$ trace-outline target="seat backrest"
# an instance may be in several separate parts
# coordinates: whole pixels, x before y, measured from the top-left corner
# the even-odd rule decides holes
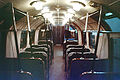
[[[40,53],[36,52],[33,54],[34,59],[35,58],[40,58],[44,61],[46,62],[48,58],[48,56],[46,54],[39,52]]]
[[[79,45],[68,45],[67,44],[66,49],[71,48],[83,48],[83,46]]]
[[[43,44],[47,44],[51,46],[52,48],[53,44],[51,41],[39,41],[38,43],[39,45]]]
[[[53,45],[54,45],[52,41],[39,41],[39,43],[37,44],[42,45],[46,45],[51,47],[49,48],[51,52],[51,56],[53,59],[54,53],[54,49]]]
[[[22,58],[31,58],[32,57],[32,53],[30,52],[23,52],[19,54],[19,57]]]
[[[80,57],[85,58],[92,58],[96,57],[95,54],[91,53],[87,54],[80,54],[74,53],[70,56],[69,54],[68,59],[68,68],[70,64],[72,60],[72,59],[77,58],[82,58]]]
[[[25,51],[29,51],[32,52],[30,51],[34,52],[41,51],[48,53],[47,52],[44,48],[26,48]]]
[[[32,47],[45,47],[50,49],[51,48],[50,45],[45,44],[42,44],[38,45],[32,45]]]
[[[79,74],[80,75],[84,72],[88,72],[92,70],[99,71],[107,71],[108,69],[108,60],[104,59],[106,60],[91,60],[87,59],[89,60],[74,60],[71,62],[70,73],[70,78],[79,78]]]
[[[78,45],[78,42],[70,41],[66,41],[68,42],[64,41],[63,45],[63,49],[64,49],[68,48],[65,46],[70,45]]]
[[[74,60],[71,62],[71,66],[69,72],[70,70],[69,74],[70,72],[69,76],[70,80],[78,80],[80,74],[81,74],[86,71],[90,71],[91,69],[91,64],[92,66],[91,60]]]
[[[21,59],[22,70],[23,69],[25,71],[31,72],[33,76],[33,79],[36,80],[44,80],[45,78],[45,64],[43,60],[39,58],[37,58],[31,59],[33,58],[29,59],[30,58],[26,59],[28,58],[24,59]]]
[[[69,50],[65,52],[68,54],[72,52],[83,52],[81,51],[86,52],[90,52],[90,50],[86,48],[85,49],[77,48],[72,48]]]

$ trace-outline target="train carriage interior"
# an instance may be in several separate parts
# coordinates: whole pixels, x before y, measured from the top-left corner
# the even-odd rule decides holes
[[[0,80],[120,80],[120,0],[0,0]]]

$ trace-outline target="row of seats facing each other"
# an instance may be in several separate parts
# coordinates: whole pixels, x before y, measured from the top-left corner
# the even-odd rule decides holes
[[[32,53],[31,57],[40,57],[39,55],[42,54],[45,56],[46,55],[48,56],[46,56],[48,60],[49,58],[50,63],[52,63],[52,59],[51,56],[52,56],[50,51],[49,46],[45,45],[32,45],[32,47],[30,48],[26,48],[25,53],[28,53],[26,52],[30,53],[29,52]],[[36,55],[32,56],[34,54],[40,54],[37,56]]]
[[[92,53],[90,53],[90,50],[86,48],[83,48],[85,47],[80,45],[74,44],[75,45],[71,44],[67,44],[65,50],[66,51],[65,54],[66,54],[65,59],[65,68],[68,73],[69,76],[69,72],[72,70],[70,70],[72,59],[77,58],[97,58],[95,57],[97,56]]]
[[[45,64],[45,68],[47,69],[48,61],[48,55],[44,52],[31,52],[33,53],[29,52],[25,51],[27,52],[23,52],[19,54],[19,56],[21,59],[25,59],[29,58],[34,59],[35,58],[39,58],[43,60]]]
[[[120,73],[113,73],[109,72],[109,63],[108,59],[94,59],[98,57],[94,54],[89,52],[91,51],[90,50],[85,48],[84,47],[84,46],[77,45],[69,44],[71,45],[66,45],[66,54],[67,60],[65,61],[68,61],[68,70],[67,79],[70,80],[118,80],[120,77]]]
[[[48,59],[50,60],[50,58],[48,58],[49,51],[48,53],[48,48],[40,47],[35,48],[37,47],[31,47],[33,48],[26,48],[25,52],[21,52],[20,54],[20,58],[41,58],[46,64],[48,61]]]
[[[65,71],[67,71],[67,64],[66,55],[67,45],[78,45],[78,43],[75,39],[75,42],[74,40],[70,41],[66,40],[65,42],[64,40],[63,47],[63,57],[65,60]]]
[[[92,58],[97,56],[92,53],[90,53],[90,50],[86,48],[83,47],[85,46],[77,45],[67,45],[66,48],[66,54],[65,59],[66,63],[65,61],[66,65],[66,71],[68,71],[71,63],[71,60],[74,58]]]
[[[47,48],[47,54],[49,57],[50,63],[52,64],[53,55],[52,54],[51,46],[46,44],[42,44],[38,45],[32,45],[32,48],[40,48],[44,47]]]
[[[68,71],[72,60],[72,59],[77,58],[96,58],[97,56],[95,54],[91,53],[89,49],[85,48],[83,48],[83,46],[80,48],[68,48],[66,52],[67,56],[66,57],[67,65]]]
[[[19,56],[22,60],[21,59],[22,67],[23,69],[28,71],[32,73],[34,76],[33,75],[34,78],[32,79],[39,80],[43,80],[47,79],[47,78],[49,74],[48,73],[48,67],[49,69],[48,65],[49,65],[48,59],[51,59],[47,57],[49,56],[48,55],[50,54],[49,51],[50,53],[49,48],[47,45],[32,45],[31,48],[26,48],[25,52],[20,53],[20,54]],[[24,58],[25,60],[23,62],[23,60]],[[28,60],[25,59],[30,59]],[[34,61],[36,62],[33,62]],[[34,65],[36,66],[33,66]]]
[[[37,45],[32,45],[31,48],[27,48],[25,51],[25,52],[20,53],[20,58],[23,59],[29,58],[32,60],[29,62],[32,62],[33,59],[38,59],[42,60],[43,63],[41,65],[45,66],[45,70],[44,68],[43,70],[44,66],[43,68],[40,68],[36,66],[36,70],[39,70],[37,71],[41,70],[39,73],[40,73],[39,75],[38,73],[38,72],[34,72],[30,71],[31,72],[34,74],[36,80],[36,76],[37,78],[39,76],[40,78],[40,74],[41,76],[42,79],[39,80],[43,80],[43,77],[47,76],[46,77],[47,80],[49,78],[47,78],[49,74],[47,73],[49,73],[49,69],[48,69],[50,64],[49,64],[48,60],[49,61],[51,61],[50,63],[52,63],[52,59],[51,55],[52,57],[52,53],[50,52],[52,52],[51,45],[50,45],[46,42],[47,43],[43,42],[45,43]],[[34,64],[28,63],[23,62],[26,64],[24,65],[33,65]],[[33,67],[29,70],[32,70],[32,68],[35,69]],[[36,60],[35,62],[37,62]],[[25,69],[25,66],[24,67]]]
[[[48,63],[50,62],[50,64],[52,64],[52,60],[54,58],[54,44],[53,41],[50,40],[47,40],[47,41],[46,40],[41,40],[38,42],[38,45],[43,45],[47,47],[49,51],[49,55],[48,56],[49,56],[49,60],[48,61],[49,61]],[[49,66],[49,65],[48,65]],[[48,67],[49,68],[49,67]],[[48,75],[49,75],[49,74]]]
[[[29,52],[25,51],[27,52],[24,52],[20,53],[19,58],[20,56],[20,63],[22,70],[26,71],[31,72],[33,76],[33,80],[46,80],[47,79],[48,67],[49,63],[48,65],[48,57],[47,53],[43,52],[31,52],[33,53]]]
[[[66,67],[67,66],[66,63],[67,65],[66,61],[67,63],[66,58],[66,50],[68,49],[67,46],[70,45],[78,45],[78,44],[77,40],[66,40],[65,42],[64,40],[63,47],[63,57],[65,60],[65,70],[66,72]]]

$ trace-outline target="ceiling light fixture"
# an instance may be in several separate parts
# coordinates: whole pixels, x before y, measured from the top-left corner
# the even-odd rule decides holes
[[[40,12],[42,13],[46,13],[50,11],[48,7],[43,7],[42,11]]]
[[[75,11],[79,11],[81,8],[87,6],[83,3],[78,1],[71,1],[73,8]]]
[[[66,12],[74,14],[76,12],[72,9],[70,8],[66,10],[68,11]]]
[[[65,18],[69,19],[73,17],[75,15],[71,13],[66,13],[65,16]]]
[[[34,1],[29,4],[32,6],[37,10],[41,10],[45,1]]]
[[[43,14],[44,18],[46,18],[47,19],[52,17],[52,13],[48,12]]]

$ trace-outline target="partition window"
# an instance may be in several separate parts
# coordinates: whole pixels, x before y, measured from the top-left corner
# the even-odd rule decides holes
[[[34,43],[35,31],[36,30],[31,30],[30,35],[31,42]]]
[[[20,44],[20,48],[25,48],[27,44],[27,31],[25,30],[23,30],[21,34]]]

